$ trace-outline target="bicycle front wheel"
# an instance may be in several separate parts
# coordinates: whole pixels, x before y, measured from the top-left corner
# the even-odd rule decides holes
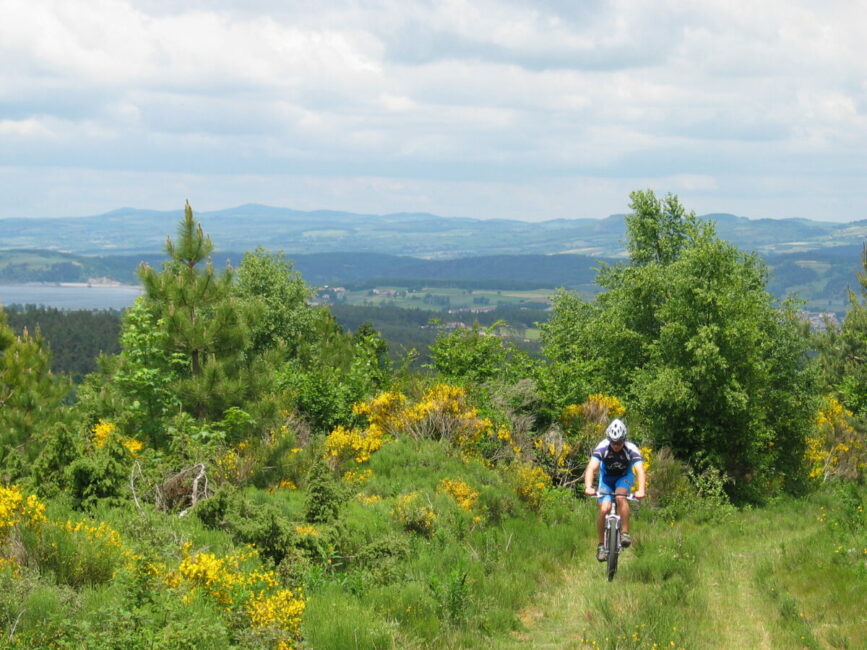
[[[607,570],[608,581],[612,581],[617,569],[618,558],[620,543],[620,532],[619,528],[613,520],[609,525],[607,537]]]

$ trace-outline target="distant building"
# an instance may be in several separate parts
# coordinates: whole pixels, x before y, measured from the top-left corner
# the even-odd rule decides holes
[[[821,331],[826,329],[827,324],[838,327],[842,324],[836,313],[830,312],[806,312],[806,311],[799,314],[804,320],[810,324],[811,328]]]
[[[484,307],[469,307],[448,309],[448,313],[484,313],[493,311],[498,308],[495,306],[488,306]]]

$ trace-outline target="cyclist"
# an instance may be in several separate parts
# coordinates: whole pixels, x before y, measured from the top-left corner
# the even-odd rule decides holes
[[[603,544],[605,518],[610,511],[612,498],[617,498],[617,511],[621,518],[621,542],[623,547],[628,547],[633,542],[629,532],[629,503],[626,499],[637,475],[638,485],[634,497],[641,498],[645,497],[646,480],[641,452],[635,444],[627,440],[628,430],[624,422],[619,419],[613,419],[606,429],[606,437],[594,449],[584,474],[585,490],[586,495],[599,495],[599,511],[597,516],[598,546],[595,558],[603,563],[608,557]],[[599,479],[598,490],[593,488],[593,478],[599,468]]]

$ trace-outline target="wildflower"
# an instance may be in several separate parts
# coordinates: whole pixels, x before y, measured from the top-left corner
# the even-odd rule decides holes
[[[116,425],[110,422],[100,419],[96,425],[92,428],[92,441],[97,448],[102,448],[106,443],[108,439],[116,430]]]
[[[551,479],[541,467],[527,463],[516,463],[513,467],[514,476],[516,481],[516,492],[519,498],[530,506],[534,508],[538,507],[541,503],[542,497],[546,488],[550,485]]]
[[[320,533],[318,529],[314,526],[310,524],[303,524],[295,526],[295,531],[298,535],[305,536],[319,537]]]
[[[357,472],[353,471],[348,471],[343,474],[343,481],[351,485],[362,484],[368,480],[372,474],[372,470],[368,469],[366,470]]]
[[[464,481],[460,479],[450,479],[446,478],[441,481],[439,485],[439,489],[452,497],[463,510],[471,512],[480,494],[474,490]]]
[[[393,514],[406,529],[412,532],[416,532],[429,537],[434,533],[436,515],[430,505],[420,504],[418,492],[413,492],[398,498],[393,509]]]
[[[327,437],[325,441],[325,455],[338,463],[345,460],[353,459],[359,464],[367,461],[374,452],[379,450],[384,442],[382,432],[373,428],[366,431],[358,429],[347,429],[341,425],[335,428]]]
[[[34,526],[45,522],[45,507],[35,495],[24,496],[17,485],[6,487],[0,486],[0,541],[4,540],[12,529],[20,524]]]
[[[135,439],[126,439],[122,444],[127,450],[133,458],[137,458],[138,454],[144,447],[143,443]]]

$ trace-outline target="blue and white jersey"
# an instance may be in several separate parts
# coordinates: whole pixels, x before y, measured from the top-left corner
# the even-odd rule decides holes
[[[631,469],[636,464],[643,461],[640,450],[634,443],[627,441],[623,447],[618,451],[613,450],[609,440],[605,439],[596,446],[590,456],[600,461],[602,469],[602,473],[607,477],[612,478],[617,478],[626,475]]]

